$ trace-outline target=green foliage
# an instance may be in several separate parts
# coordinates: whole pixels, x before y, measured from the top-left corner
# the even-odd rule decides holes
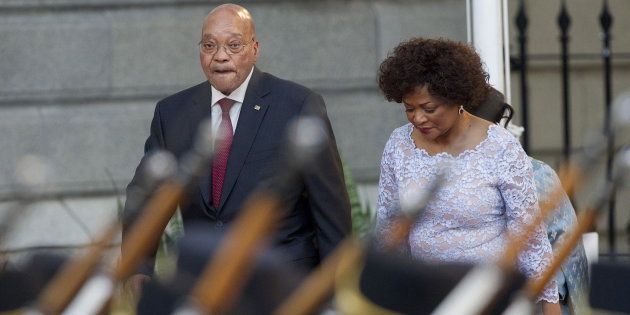
[[[183,223],[180,211],[178,210],[170,220],[161,238],[157,253],[156,252],[155,269],[155,274],[162,279],[167,279],[175,273],[176,269],[177,243],[184,234],[184,230]]]
[[[362,209],[358,194],[357,186],[353,179],[349,170],[344,163],[344,172],[346,188],[348,192],[351,207],[352,227],[353,235],[357,238],[362,239],[369,233],[372,228],[373,221],[369,207],[365,209]]]

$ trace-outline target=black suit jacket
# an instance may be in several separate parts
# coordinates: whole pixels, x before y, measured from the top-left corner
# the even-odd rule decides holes
[[[289,122],[300,115],[315,114],[323,118],[329,135],[324,153],[301,179],[285,196],[290,210],[280,223],[272,241],[291,261],[309,268],[334,248],[340,240],[351,232],[351,224],[349,200],[345,186],[340,158],[322,97],[307,88],[262,72],[255,68],[249,83],[242,106],[227,165],[220,205],[216,208],[211,203],[211,175],[209,171],[190,194],[187,202],[180,205],[185,226],[199,220],[212,222],[219,228],[223,228],[237,217],[244,201],[260,183],[270,180],[277,172],[281,160],[285,131]],[[200,122],[211,114],[211,91],[209,82],[205,82],[170,96],[158,102],[151,125],[150,135],[145,144],[145,156],[157,149],[165,149],[179,158],[190,149]],[[138,176],[138,168],[134,177],[127,189],[133,186]]]

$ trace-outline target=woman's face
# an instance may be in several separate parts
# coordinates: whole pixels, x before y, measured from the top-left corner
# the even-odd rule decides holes
[[[446,104],[438,98],[432,96],[428,91],[427,86],[417,87],[411,92],[406,95],[402,99],[408,121],[419,131],[421,136],[427,140],[437,140],[446,136],[459,119],[458,107]]]

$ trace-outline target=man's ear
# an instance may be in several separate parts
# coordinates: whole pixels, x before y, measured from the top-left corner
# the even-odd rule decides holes
[[[254,40],[253,47],[254,51],[254,55],[257,60],[259,53],[259,42],[256,40]]]

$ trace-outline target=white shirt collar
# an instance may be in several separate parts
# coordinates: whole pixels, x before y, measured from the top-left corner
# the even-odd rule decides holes
[[[216,89],[211,85],[211,103],[213,107],[217,102],[223,98],[228,98],[242,104],[243,103],[247,88],[250,80],[253,73],[254,67],[252,67],[249,74],[244,82],[229,95],[225,95],[221,92]]]

